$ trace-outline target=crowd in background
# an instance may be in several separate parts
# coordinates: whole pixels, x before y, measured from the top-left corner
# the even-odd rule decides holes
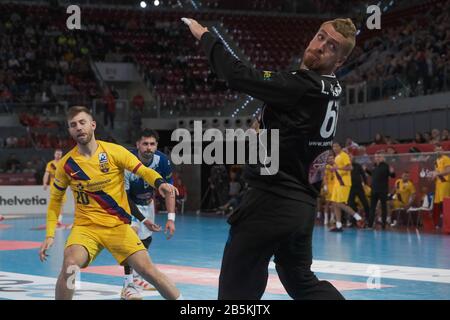
[[[450,79],[450,1],[444,1],[435,4],[426,12],[419,13],[413,17],[403,18],[401,23],[387,28],[376,37],[364,42],[362,46],[357,46],[353,54],[354,58],[352,71],[344,77],[345,83],[352,84],[364,82],[371,84],[368,94],[369,101],[394,95],[401,88],[408,87],[407,96],[425,95],[443,91],[445,86],[449,87]],[[421,91],[417,90],[420,84]]]

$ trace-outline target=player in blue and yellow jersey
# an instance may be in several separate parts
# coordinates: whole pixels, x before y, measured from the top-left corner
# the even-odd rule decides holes
[[[155,208],[154,203],[155,189],[139,176],[127,170],[125,172],[125,187],[131,206],[135,205],[143,217],[133,217],[131,226],[136,231],[144,246],[148,249],[152,241],[152,236],[153,230],[148,228],[145,224],[146,220],[155,223]],[[140,134],[136,142],[136,150],[131,151],[144,165],[158,172],[168,183],[173,184],[171,164],[169,158],[163,153],[157,150],[159,137],[156,131],[144,129]],[[149,290],[153,289],[151,285],[140,277],[135,271],[133,273],[129,266],[124,266],[125,275],[122,293],[122,299],[133,300],[142,298],[138,289]],[[167,207],[168,217],[165,229],[169,238],[175,233],[175,203],[172,203],[173,207]]]
[[[171,281],[154,266],[143,244],[130,225],[130,209],[124,185],[124,170],[128,170],[142,177],[165,197],[167,203],[175,202],[176,188],[169,184],[155,171],[146,167],[129,151],[118,145],[96,140],[94,134],[96,123],[87,107],[75,106],[68,110],[67,118],[70,136],[77,142],[77,146],[67,153],[58,163],[53,184],[47,214],[47,234],[40,250],[41,262],[47,258],[47,251],[53,244],[56,225],[66,188],[70,186],[74,195],[75,207],[75,217],[73,227],[65,245],[63,265],[56,286],[55,299],[72,299],[74,291],[69,278],[81,268],[87,267],[105,247],[120,264],[130,266],[148,281],[167,299],[179,299],[181,295],[179,291]]]

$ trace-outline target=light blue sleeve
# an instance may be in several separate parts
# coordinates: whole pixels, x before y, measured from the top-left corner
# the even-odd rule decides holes
[[[124,173],[124,178],[125,190],[127,193],[130,189],[131,172],[127,170],[125,170]]]

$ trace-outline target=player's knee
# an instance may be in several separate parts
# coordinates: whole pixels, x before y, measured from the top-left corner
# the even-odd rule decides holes
[[[80,269],[80,267],[76,260],[72,258],[67,258],[69,259],[64,259],[63,265],[61,270],[60,275],[63,279],[67,279],[71,277],[76,277],[78,273],[79,275]]]

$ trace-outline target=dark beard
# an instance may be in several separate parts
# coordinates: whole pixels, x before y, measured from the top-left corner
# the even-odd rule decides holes
[[[151,154],[148,158],[142,154],[139,154],[140,158],[144,161],[141,161],[144,163],[145,161],[145,164],[149,164],[152,163],[154,157],[154,153],[151,153]]]
[[[91,141],[93,137],[93,132],[89,134],[88,133],[87,138],[85,142],[81,142],[77,140],[77,144],[78,143],[82,145],[86,145],[91,142]]]

